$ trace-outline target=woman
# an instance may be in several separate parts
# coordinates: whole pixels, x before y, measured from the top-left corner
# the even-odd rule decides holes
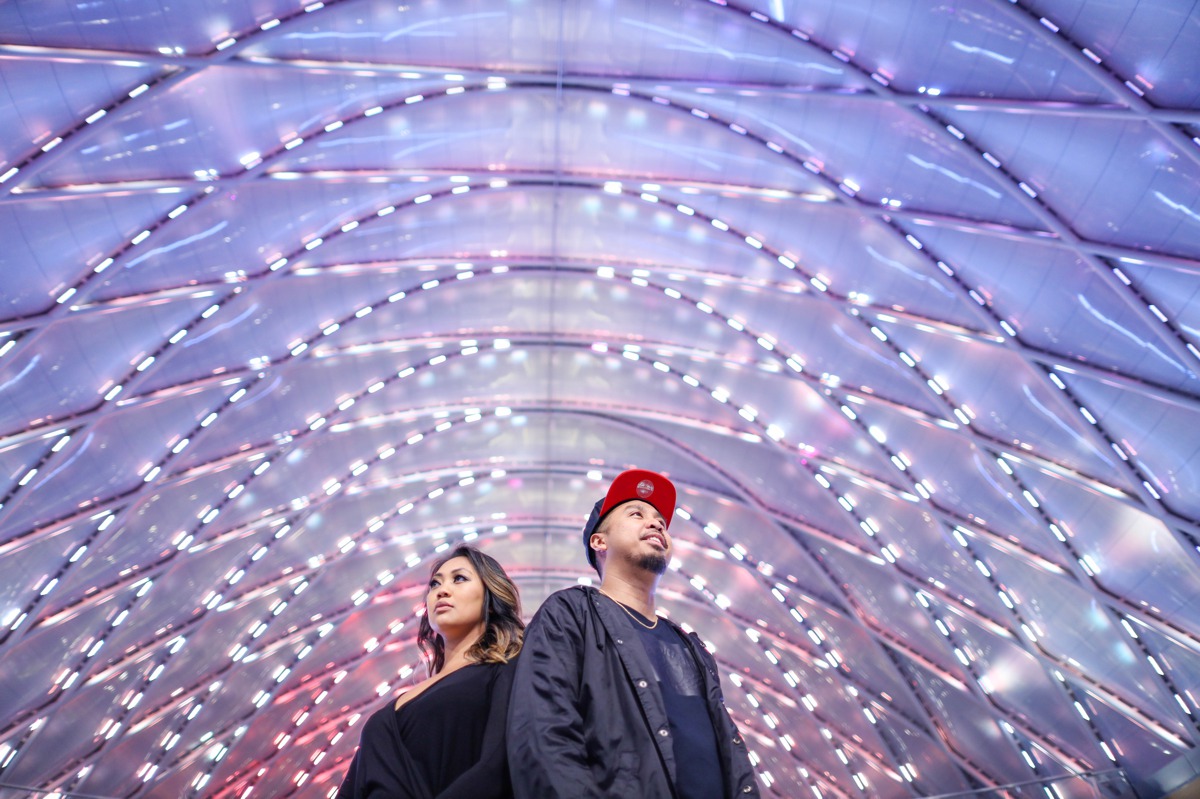
[[[433,566],[417,640],[429,667],[429,677],[374,713],[364,725],[359,747],[339,791],[337,799],[502,799],[512,796],[506,757],[505,725],[515,656],[519,653],[524,631],[517,588],[496,560],[472,547],[459,546]]]

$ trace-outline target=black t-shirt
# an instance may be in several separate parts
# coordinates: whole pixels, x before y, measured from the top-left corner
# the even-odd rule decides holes
[[[635,619],[644,623],[635,625],[647,655],[654,669],[665,704],[673,741],[679,799],[724,799],[724,781],[713,722],[708,712],[703,681],[698,664],[688,645],[667,622],[660,620],[649,630],[645,625],[652,622],[631,609]]]

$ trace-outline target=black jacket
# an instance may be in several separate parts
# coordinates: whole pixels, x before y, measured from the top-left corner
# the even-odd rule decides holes
[[[650,662],[629,617],[595,589],[577,586],[554,593],[543,604],[529,626],[515,674],[509,710],[508,752],[515,799],[584,799],[588,797],[637,797],[641,799],[677,799],[674,786],[676,770],[666,709]],[[709,715],[713,719],[725,783],[725,795],[730,799],[759,796],[744,741],[724,706],[715,660],[694,634],[684,634],[704,679]]]

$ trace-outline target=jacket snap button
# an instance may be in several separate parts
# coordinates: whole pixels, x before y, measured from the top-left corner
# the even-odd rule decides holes
[[[663,728],[659,730],[659,735],[663,737],[664,737],[668,736],[669,732],[667,728]]]
[[[747,794],[751,792],[752,790],[752,786],[750,785],[745,785],[742,789],[742,793],[746,793]]]
[[[742,743],[742,739],[738,736],[734,736],[731,742],[735,745],[739,745]]]
[[[637,684],[639,688],[646,688],[648,684],[647,681],[643,680],[639,680]]]
[[[617,639],[616,642],[618,645],[623,644],[623,639]]]

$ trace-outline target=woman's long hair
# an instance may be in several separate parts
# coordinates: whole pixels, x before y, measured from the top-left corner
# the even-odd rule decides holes
[[[525,625],[521,617],[519,591],[498,561],[474,547],[461,545],[433,564],[430,570],[431,578],[446,562],[457,557],[467,558],[482,582],[484,590],[483,613],[484,631],[476,643],[466,652],[468,661],[487,663],[506,663],[518,654],[522,644]],[[428,611],[421,616],[417,643],[427,663],[431,677],[440,672],[445,662],[445,644],[443,638],[430,626]]]

